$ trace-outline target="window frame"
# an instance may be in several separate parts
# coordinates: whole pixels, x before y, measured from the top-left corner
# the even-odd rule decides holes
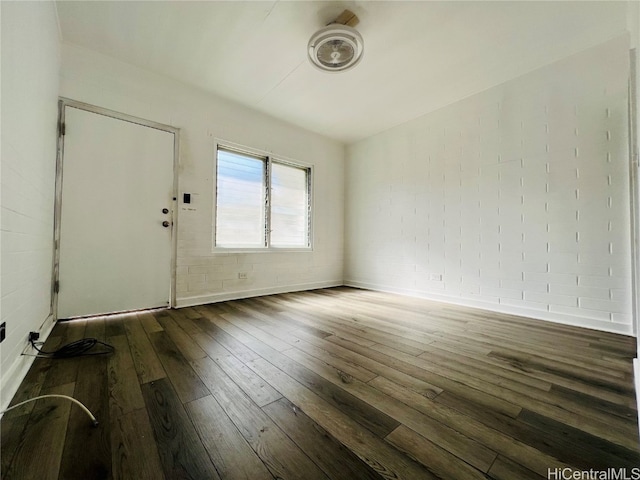
[[[291,159],[265,151],[248,147],[224,140],[216,139],[214,145],[213,180],[214,193],[213,197],[212,234],[212,252],[217,253],[255,253],[278,252],[306,252],[313,251],[314,195],[313,181],[314,177],[314,169],[313,165]],[[265,243],[264,247],[221,246],[216,243],[217,232],[218,196],[218,153],[221,149],[233,153],[263,160],[265,164],[264,173],[264,231],[263,238]],[[274,163],[301,169],[306,172],[307,207],[307,245],[298,247],[294,246],[284,246],[280,247],[271,245],[271,193],[272,167]]]

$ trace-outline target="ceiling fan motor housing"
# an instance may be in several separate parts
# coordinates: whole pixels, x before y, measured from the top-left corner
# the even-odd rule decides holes
[[[309,57],[313,65],[322,71],[331,72],[342,72],[354,67],[362,59],[363,47],[363,43],[362,36],[351,26],[334,23],[321,29],[314,34],[309,41],[308,46],[308,51]]]

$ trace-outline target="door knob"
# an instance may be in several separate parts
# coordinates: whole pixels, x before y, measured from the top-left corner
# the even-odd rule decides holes
[[[165,208],[163,208],[162,211],[163,214],[167,214],[169,213],[169,209]]]
[[[170,222],[165,220],[165,221],[162,222],[162,226],[166,228],[170,226]]]

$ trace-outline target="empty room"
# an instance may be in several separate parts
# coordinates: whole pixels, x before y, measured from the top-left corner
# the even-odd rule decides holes
[[[638,351],[640,256],[640,208],[638,183],[640,3],[636,1],[8,1],[1,2],[0,475],[2,479],[328,480],[375,479],[640,479],[637,389],[640,385]]]

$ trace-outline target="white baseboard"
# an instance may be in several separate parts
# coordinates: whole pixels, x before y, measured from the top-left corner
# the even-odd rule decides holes
[[[22,354],[17,356],[11,365],[2,374],[0,382],[0,411],[4,411],[8,406],[28,372],[36,357]],[[44,342],[51,332],[55,324],[54,318],[50,315],[41,326],[40,337],[40,341]]]
[[[268,295],[301,291],[335,287],[344,285],[342,281],[330,281],[324,282],[278,286],[259,289],[225,292],[197,296],[176,298],[176,308],[180,308],[240,299]]]
[[[395,288],[387,286],[355,281],[346,281],[345,286],[397,294],[457,305],[476,308],[486,310],[558,323],[631,336],[633,336],[632,325],[604,321],[558,313],[509,306],[497,303],[493,303],[459,297],[454,297],[426,292]]]

